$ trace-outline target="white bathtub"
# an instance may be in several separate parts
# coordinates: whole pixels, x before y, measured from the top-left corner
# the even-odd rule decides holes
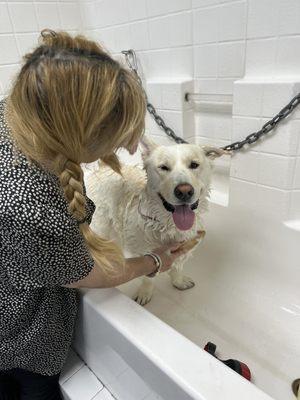
[[[118,289],[96,290],[82,290],[82,302],[74,346],[79,355],[117,398],[124,400],[156,399],[173,400],[195,399],[208,400],[265,400],[270,399],[283,400],[295,398],[291,390],[291,382],[300,376],[300,266],[299,257],[300,233],[296,220],[291,226],[275,219],[260,215],[255,208],[240,207],[234,203],[234,195],[227,208],[213,203],[206,219],[207,235],[185,270],[196,282],[196,286],[188,291],[179,291],[171,286],[167,274],[162,274],[157,280],[153,300],[143,308],[131,300],[139,281],[132,281]],[[247,364],[252,372],[253,385],[201,349],[209,340],[217,344],[220,358],[235,358]]]

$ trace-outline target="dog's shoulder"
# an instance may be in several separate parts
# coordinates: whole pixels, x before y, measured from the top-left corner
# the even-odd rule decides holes
[[[144,189],[144,188],[146,184],[146,174],[144,170],[141,167],[137,166],[124,165],[122,168],[121,173],[122,171],[122,177],[124,182],[129,189],[136,192]]]

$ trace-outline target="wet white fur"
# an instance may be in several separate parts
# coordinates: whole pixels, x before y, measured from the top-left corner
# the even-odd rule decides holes
[[[105,237],[114,239],[121,245],[126,255],[131,257],[140,256],[164,244],[194,237],[197,231],[203,228],[201,215],[207,210],[212,166],[202,147],[198,145],[184,144],[169,146],[159,146],[145,137],[142,144],[142,155],[144,163],[144,170],[137,166],[122,166],[122,177],[105,166],[87,176],[86,180],[87,194],[96,203],[96,209],[91,226],[95,231]],[[176,228],[171,213],[166,211],[157,193],[161,194],[169,203],[175,205],[180,203],[174,195],[174,188],[180,183],[189,183],[194,187],[195,193],[191,201],[192,204],[199,199],[199,205],[195,212],[196,217],[193,227],[187,231],[181,231]],[[179,289],[183,290],[194,286],[193,280],[183,274],[183,265],[195,248],[187,254],[177,259],[169,272],[172,284]],[[144,277],[142,284],[137,294],[137,302],[143,305],[151,300],[155,278]],[[139,201],[143,213],[157,220],[144,219],[138,212]],[[189,168],[191,161],[199,162],[199,166],[196,170]],[[172,171],[164,171],[159,168],[162,164],[166,164]]]

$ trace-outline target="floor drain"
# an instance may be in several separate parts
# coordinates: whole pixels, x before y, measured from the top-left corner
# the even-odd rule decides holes
[[[294,380],[292,384],[292,388],[294,395],[295,393],[295,395],[297,399],[300,395],[300,378],[299,378],[295,380]]]

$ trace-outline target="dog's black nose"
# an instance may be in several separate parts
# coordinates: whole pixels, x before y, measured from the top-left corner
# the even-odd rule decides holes
[[[190,184],[184,183],[176,186],[176,187],[174,190],[174,195],[180,200],[186,202],[190,200],[194,193],[194,189]]]

